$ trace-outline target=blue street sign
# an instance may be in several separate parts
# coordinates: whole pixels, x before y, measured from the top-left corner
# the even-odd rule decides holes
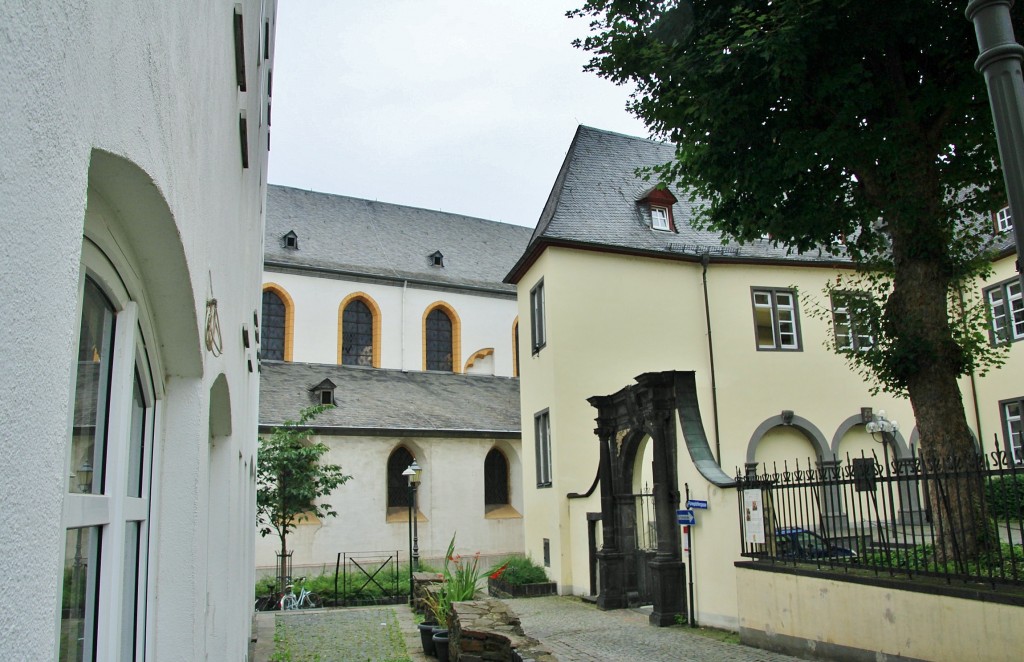
[[[686,510],[681,509],[676,511],[677,516],[677,520],[680,525],[694,525],[696,522],[694,512],[693,510],[685,509]]]
[[[686,504],[688,509],[708,509],[708,502],[705,500],[688,499]]]

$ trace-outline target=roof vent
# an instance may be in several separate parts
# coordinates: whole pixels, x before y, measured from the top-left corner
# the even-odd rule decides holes
[[[437,267],[444,267],[444,257],[442,253],[438,250],[429,256],[431,261],[431,265]]]
[[[334,394],[336,386],[330,379],[326,379],[310,389],[315,396],[317,404],[326,405],[336,405]]]
[[[294,231],[290,231],[282,236],[281,240],[283,248],[295,249],[296,251],[298,248],[298,236]]]

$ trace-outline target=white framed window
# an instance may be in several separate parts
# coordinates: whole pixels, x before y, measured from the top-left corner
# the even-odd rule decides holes
[[[755,328],[756,344],[758,350],[800,350],[800,336],[795,291],[788,289],[764,288],[751,288]]]
[[[73,422],[67,460],[67,486],[62,523],[65,530],[59,661],[126,660],[145,659],[146,596],[149,549],[149,518],[156,403],[150,363],[139,322],[139,305],[129,297],[115,269],[87,239],[83,246],[77,376],[72,397]]]
[[[1024,463],[1024,452],[1022,452],[1022,436],[1024,436],[1024,424],[1022,424],[1022,414],[1024,414],[1024,397],[1000,402],[1000,412],[1006,444],[1015,464]]]
[[[552,459],[550,423],[549,410],[545,409],[535,415],[535,424],[536,476],[537,488],[552,487],[552,472],[551,467]]]
[[[998,232],[1007,232],[1013,229],[1013,222],[1011,212],[1009,206],[1008,206],[1001,209],[995,213],[995,217],[996,227]]]
[[[652,206],[651,208],[652,226],[653,229],[658,230],[669,231],[670,229],[668,209],[664,207]]]
[[[531,289],[530,297],[531,315],[531,346],[533,354],[537,354],[546,344],[545,302],[544,285],[543,279]]]
[[[1024,298],[1022,294],[1020,280],[1014,277],[984,290],[985,298],[989,308],[991,324],[990,331],[990,338],[993,344],[1015,342],[1024,339]]]
[[[833,326],[837,351],[865,351],[869,349],[875,344],[868,295],[858,292],[837,291],[832,293],[831,297],[832,303]]]

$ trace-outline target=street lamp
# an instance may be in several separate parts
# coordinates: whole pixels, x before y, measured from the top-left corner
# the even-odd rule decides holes
[[[420,477],[421,470],[414,457],[412,462],[402,475],[408,477],[409,491],[409,525],[410,547],[410,567],[409,571],[410,583],[410,605],[414,605],[413,586],[413,573],[418,571],[418,562],[419,558],[417,520],[416,494]]]
[[[873,438],[876,433],[882,433],[882,441],[885,441],[885,435],[890,435],[899,430],[899,424],[894,420],[891,421],[887,419],[885,410],[879,410],[877,414],[872,415],[872,419],[865,424],[866,431],[871,434]]]

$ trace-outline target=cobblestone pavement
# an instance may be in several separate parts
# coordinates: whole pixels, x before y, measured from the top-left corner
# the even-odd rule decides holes
[[[647,613],[642,610],[603,611],[574,597],[564,596],[506,600],[513,611],[520,616],[526,634],[541,641],[561,662],[698,662],[786,662],[798,659],[732,643],[722,642],[695,633],[684,627],[657,628],[648,624]],[[435,659],[423,656],[419,635],[412,612],[406,605],[394,606],[300,611],[287,613],[269,612],[257,614],[254,632],[257,640],[250,658],[251,662],[270,662],[275,651],[274,637],[275,625],[279,628],[276,650],[281,661],[427,662]],[[290,651],[291,657],[283,656],[285,650]]]
[[[512,609],[519,615],[526,634],[539,640],[562,662],[678,662],[683,661],[716,662],[780,662],[796,660],[795,658],[737,644],[719,641],[695,633],[684,627],[659,628],[649,625],[647,613],[642,610],[621,610],[603,611],[574,597],[563,596],[506,600]]]

